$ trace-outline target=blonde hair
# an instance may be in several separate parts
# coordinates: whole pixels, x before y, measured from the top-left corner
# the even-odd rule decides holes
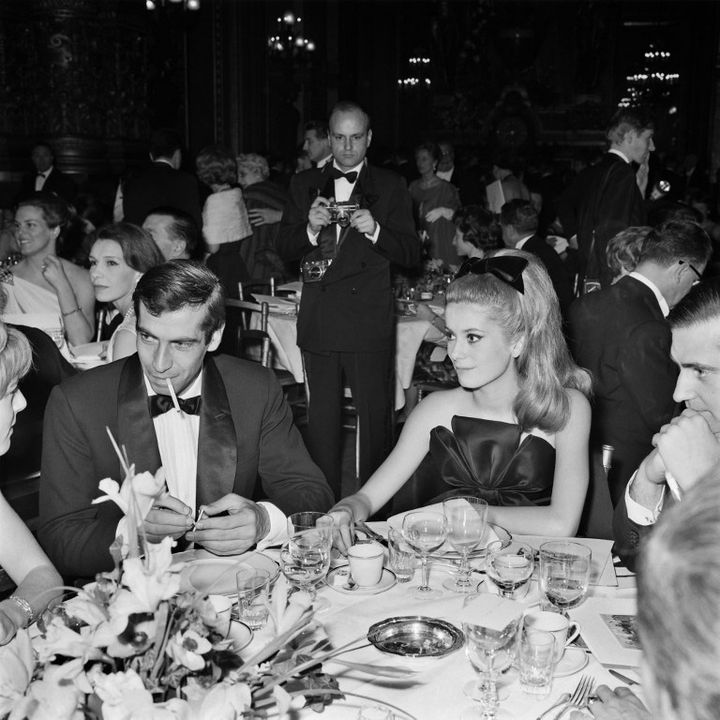
[[[32,350],[26,337],[18,330],[6,326],[0,320],[0,398],[5,398],[9,388],[28,372],[32,364]]]
[[[523,294],[492,274],[467,274],[453,281],[447,289],[446,303],[480,304],[489,312],[491,319],[503,328],[511,342],[521,341],[521,351],[515,362],[521,388],[512,404],[519,425],[525,430],[536,428],[548,432],[557,432],[565,426],[570,416],[570,408],[566,390],[573,387],[589,397],[591,386],[590,375],[575,364],[570,355],[561,327],[561,318],[557,296],[545,268],[534,255],[518,250],[499,250],[493,256],[505,255],[523,258],[529,263],[522,273],[524,288]]]

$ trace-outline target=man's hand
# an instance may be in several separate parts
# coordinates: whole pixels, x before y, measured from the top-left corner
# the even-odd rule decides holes
[[[632,691],[625,687],[617,687],[614,692],[604,685],[597,687],[596,695],[601,699],[588,705],[588,709],[594,717],[600,720],[651,720],[651,716],[646,707]],[[569,720],[587,720],[587,714],[575,711],[569,715]]]
[[[330,214],[327,206],[331,200],[318,196],[313,202],[309,210],[308,217],[308,226],[311,233],[315,234],[319,233],[322,228],[330,224]]]
[[[274,224],[280,222],[283,214],[282,210],[270,208],[254,208],[247,211],[251,225],[256,226],[270,224]]]
[[[237,555],[246,551],[264,537],[269,532],[269,518],[266,510],[261,506],[240,496],[231,493],[211,504],[204,506],[206,516],[197,523],[196,531],[187,533],[187,540],[194,542],[217,555]],[[227,515],[216,517],[226,511]]]
[[[369,209],[359,209],[353,213],[350,223],[351,226],[359,232],[366,235],[373,235],[377,224]]]
[[[176,540],[183,535],[193,526],[192,509],[176,498],[168,494],[157,499],[145,519],[145,531],[148,541],[155,543],[161,542],[164,537],[169,536]]]
[[[653,438],[652,443],[656,447],[666,469],[675,479],[682,490],[686,491],[699,480],[712,474],[720,464],[720,442],[713,432],[706,416],[702,413],[687,409],[669,423],[663,426]]]

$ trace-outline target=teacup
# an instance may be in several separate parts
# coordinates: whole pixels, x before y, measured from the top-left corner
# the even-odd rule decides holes
[[[357,543],[348,549],[348,560],[353,580],[361,587],[368,587],[376,585],[380,582],[383,570],[384,552],[383,546],[376,542]]]
[[[557,664],[563,656],[566,647],[577,638],[580,632],[580,627],[578,623],[571,620],[559,613],[541,610],[530,610],[524,615],[524,627],[551,633],[555,639],[555,651],[554,660]]]

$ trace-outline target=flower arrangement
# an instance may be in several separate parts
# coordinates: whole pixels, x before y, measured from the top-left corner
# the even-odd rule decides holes
[[[300,697],[320,710],[335,697],[342,697],[335,680],[321,672],[322,657],[315,658],[307,651],[315,646],[306,634],[314,616],[306,593],[290,595],[285,577],[278,579],[272,596],[272,617],[277,636],[244,663],[223,633],[223,622],[206,595],[195,591],[181,591],[180,574],[184,563],[172,564],[173,540],[169,537],[157,544],[145,542],[142,520],[165,485],[162,468],[155,474],[137,473],[124,457],[125,480],[122,487],[108,478],[99,482],[104,495],[94,502],[115,501],[123,511],[127,539],[119,538],[111,549],[116,566],[113,571],[101,573],[82,589],[66,588],[74,594],[42,617],[32,641],[27,631],[21,631],[13,642],[0,649],[0,718],[46,720],[101,718],[105,720],[233,720],[237,718],[262,718],[276,712],[281,716]]]

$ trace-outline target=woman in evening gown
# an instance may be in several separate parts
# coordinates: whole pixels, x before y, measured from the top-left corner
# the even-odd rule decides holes
[[[367,519],[393,497],[414,474],[415,507],[452,496],[473,495],[489,501],[488,520],[514,533],[568,536],[576,534],[588,485],[589,375],[573,363],[563,337],[558,301],[547,273],[535,257],[522,251],[502,250],[488,258],[467,260],[446,291],[446,320],[449,351],[461,387],[428,395],[412,412],[392,453],[359,492],[342,500],[331,511],[342,528],[337,542],[341,549],[349,542],[349,522]]]

